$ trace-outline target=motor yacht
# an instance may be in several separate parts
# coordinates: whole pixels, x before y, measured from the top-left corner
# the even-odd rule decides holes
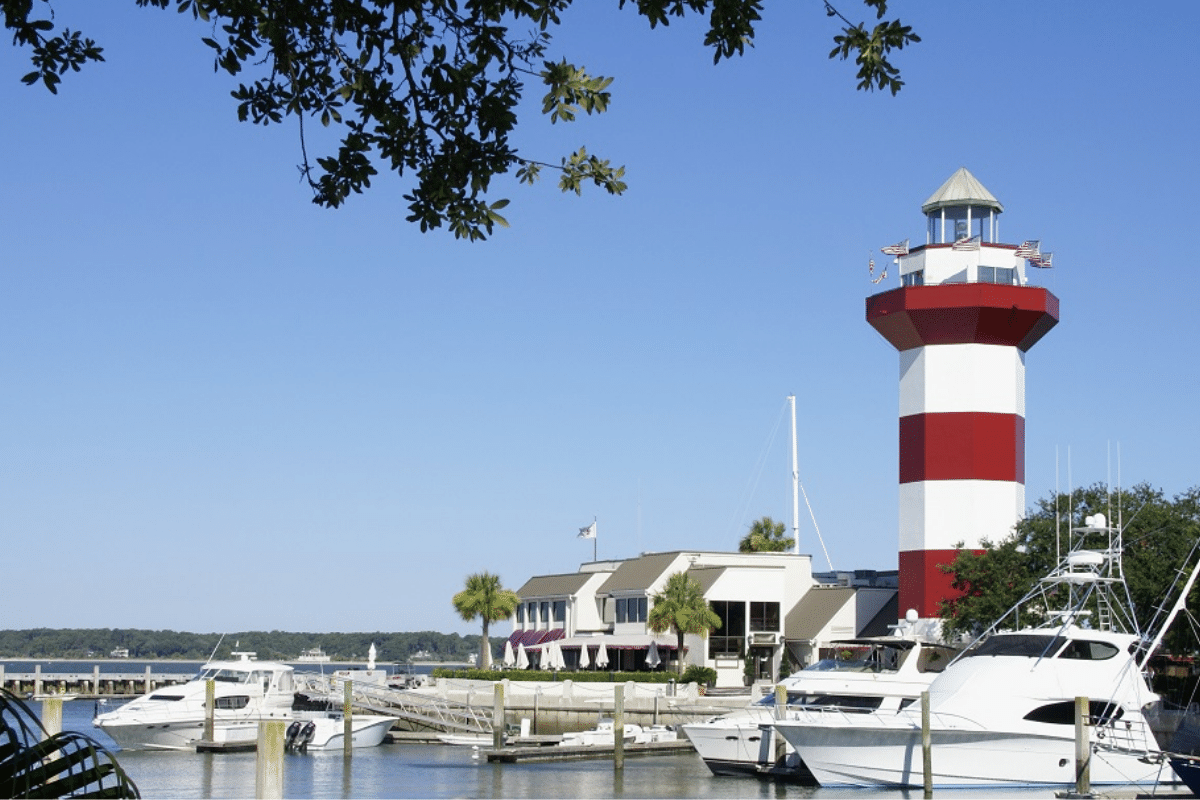
[[[1133,785],[1147,787],[1174,779],[1143,711],[1160,701],[1145,679],[1144,666],[1152,647],[1136,627],[1120,563],[1121,533],[1098,514],[1073,531],[1074,549],[1016,606],[953,661],[929,685],[929,728],[932,784],[936,788],[1019,785],[1070,787],[1076,786],[1076,698],[1086,698],[1090,756],[1087,761],[1091,785]],[[900,711],[853,714],[831,709],[801,709],[774,724],[822,786],[922,787],[924,780],[921,704],[911,704]],[[1035,627],[1018,628],[1012,623],[1023,608],[1043,618]],[[1098,548],[1083,545],[1100,540]]]
[[[226,744],[256,742],[259,722],[275,720],[313,724],[306,749],[339,749],[343,748],[345,723],[341,714],[314,710],[293,710],[296,688],[293,668],[287,664],[256,660],[253,653],[239,652],[234,660],[208,662],[196,677],[184,684],[156,689],[113,710],[97,715],[92,723],[107,734],[123,749],[160,750],[192,750],[204,738],[206,717],[206,696],[209,680],[213,686],[213,741]],[[393,717],[352,714],[352,747],[378,746],[394,722]]]
[[[909,632],[899,635],[838,640],[830,643],[835,657],[819,661],[780,681],[786,692],[786,706],[778,707],[773,693],[746,708],[701,722],[685,724],[680,727],[714,775],[754,775],[778,780],[810,784],[816,781],[793,748],[774,732],[773,723],[802,709],[837,709],[848,714],[893,713],[914,702],[958,652],[954,647],[920,641]]]

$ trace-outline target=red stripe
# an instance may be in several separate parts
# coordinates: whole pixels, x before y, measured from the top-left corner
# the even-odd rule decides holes
[[[916,609],[921,618],[934,618],[938,616],[938,600],[960,596],[961,592],[952,589],[954,574],[943,574],[938,565],[953,563],[959,550],[942,550],[903,551],[899,553],[899,601],[901,618],[909,608]]]
[[[897,349],[902,351],[928,345],[975,343],[1014,346],[1026,351],[1058,323],[1059,299],[1044,288],[981,283],[963,283],[904,287],[866,298],[866,315],[868,322]]]
[[[1025,442],[1024,419],[1020,415],[977,412],[919,414],[901,417],[899,429],[899,479],[901,484],[932,480],[976,479],[1024,483]]]

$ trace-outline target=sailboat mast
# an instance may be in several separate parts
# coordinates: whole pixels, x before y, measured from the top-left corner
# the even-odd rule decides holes
[[[798,555],[800,551],[799,546],[798,526],[799,512],[799,487],[796,416],[794,395],[789,395],[788,399],[790,404],[791,420],[792,448],[791,452],[792,466],[793,498],[792,530],[794,542],[794,553]]]

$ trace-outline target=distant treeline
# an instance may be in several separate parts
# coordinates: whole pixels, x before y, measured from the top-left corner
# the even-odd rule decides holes
[[[51,658],[72,659],[107,658],[115,649],[127,650],[130,659],[175,659],[203,661],[212,656],[227,657],[235,650],[255,652],[260,659],[293,661],[305,651],[319,647],[333,661],[365,661],[372,642],[375,646],[378,664],[403,663],[409,660],[465,661],[479,650],[479,636],[440,633],[429,631],[418,632],[304,633],[252,631],[202,634],[164,630],[117,629],[31,629],[27,630],[0,630],[0,658]],[[503,638],[491,637],[494,651],[497,642],[503,644]]]

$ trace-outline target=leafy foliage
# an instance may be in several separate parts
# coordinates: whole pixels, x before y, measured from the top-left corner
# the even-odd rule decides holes
[[[654,633],[662,633],[671,630],[677,634],[677,653],[684,654],[684,635],[689,633],[707,636],[709,632],[722,626],[720,618],[706,600],[700,583],[683,572],[676,572],[669,576],[663,590],[652,597],[652,604],[647,621],[648,629]],[[677,667],[681,675],[684,669],[682,656],[677,661]]]
[[[717,678],[717,673],[715,669],[706,666],[695,664],[691,664],[682,672],[680,683],[696,683],[702,685],[710,685],[714,684]]]
[[[984,552],[960,551],[954,562],[941,568],[954,576],[953,587],[963,594],[941,602],[940,614],[945,636],[969,635],[984,629],[1022,598],[1038,579],[1050,572],[1069,548],[1070,527],[1092,514],[1103,513],[1115,524],[1123,524],[1123,569],[1139,631],[1152,629],[1158,608],[1175,600],[1167,596],[1179,570],[1194,566],[1184,563],[1200,535],[1200,488],[1193,488],[1168,501],[1161,491],[1143,483],[1125,491],[1111,492],[1102,483],[1071,494],[1051,495],[1037,502],[1035,509],[1016,525],[1013,535],[998,543],[983,542]],[[1037,624],[1036,611],[1027,610],[1021,624]],[[1195,594],[1188,604],[1194,609]],[[1174,647],[1183,646],[1176,637]]]
[[[795,539],[785,535],[786,529],[785,523],[775,521],[768,515],[752,523],[750,530],[739,542],[739,552],[747,553],[752,552],[783,552],[792,548],[795,544]]]
[[[509,200],[488,201],[492,178],[514,171],[519,182],[534,183],[545,166],[559,171],[559,189],[579,193],[588,182],[618,196],[625,191],[624,169],[580,148],[553,165],[523,156],[510,141],[527,79],[538,79],[546,89],[541,109],[552,123],[573,121],[579,113],[601,113],[609,107],[611,78],[592,75],[565,59],[555,62],[545,58],[555,28],[572,0],[134,0],[141,7],[171,8],[206,25],[210,33],[201,39],[213,52],[213,68],[240,81],[232,93],[239,120],[267,126],[295,117],[301,156],[300,171],[319,205],[334,208],[367,189],[382,167],[410,179],[407,219],[426,231],[445,226],[459,238],[482,240],[508,223],[500,213]],[[49,0],[0,0],[6,28],[14,32],[14,45],[29,48],[34,69],[21,79],[56,92],[63,73],[103,59],[101,46],[66,27],[57,33]],[[761,18],[762,0],[619,0],[619,7],[632,6],[655,28],[691,14],[709,14],[704,44],[712,49],[714,63],[744,53]],[[920,39],[897,20],[879,23],[871,32],[826,7],[847,23],[830,57],[857,54],[859,89],[890,88],[894,95],[902,84],[888,54]],[[340,131],[340,142],[332,153],[309,158],[307,126],[313,123]],[[862,0],[882,19],[887,0]]]
[[[504,620],[511,617],[520,603],[520,598],[515,592],[502,588],[500,577],[487,571],[467,576],[465,589],[452,597],[454,608],[464,620],[470,621],[478,617],[482,619],[482,635],[480,643],[480,667],[485,670],[489,668],[492,656],[488,639],[490,623]]]
[[[115,757],[100,744],[86,735],[71,731],[49,735],[37,717],[27,705],[6,690],[0,689],[0,798],[51,798],[64,797],[87,798],[140,798],[136,785],[121,769]]]

